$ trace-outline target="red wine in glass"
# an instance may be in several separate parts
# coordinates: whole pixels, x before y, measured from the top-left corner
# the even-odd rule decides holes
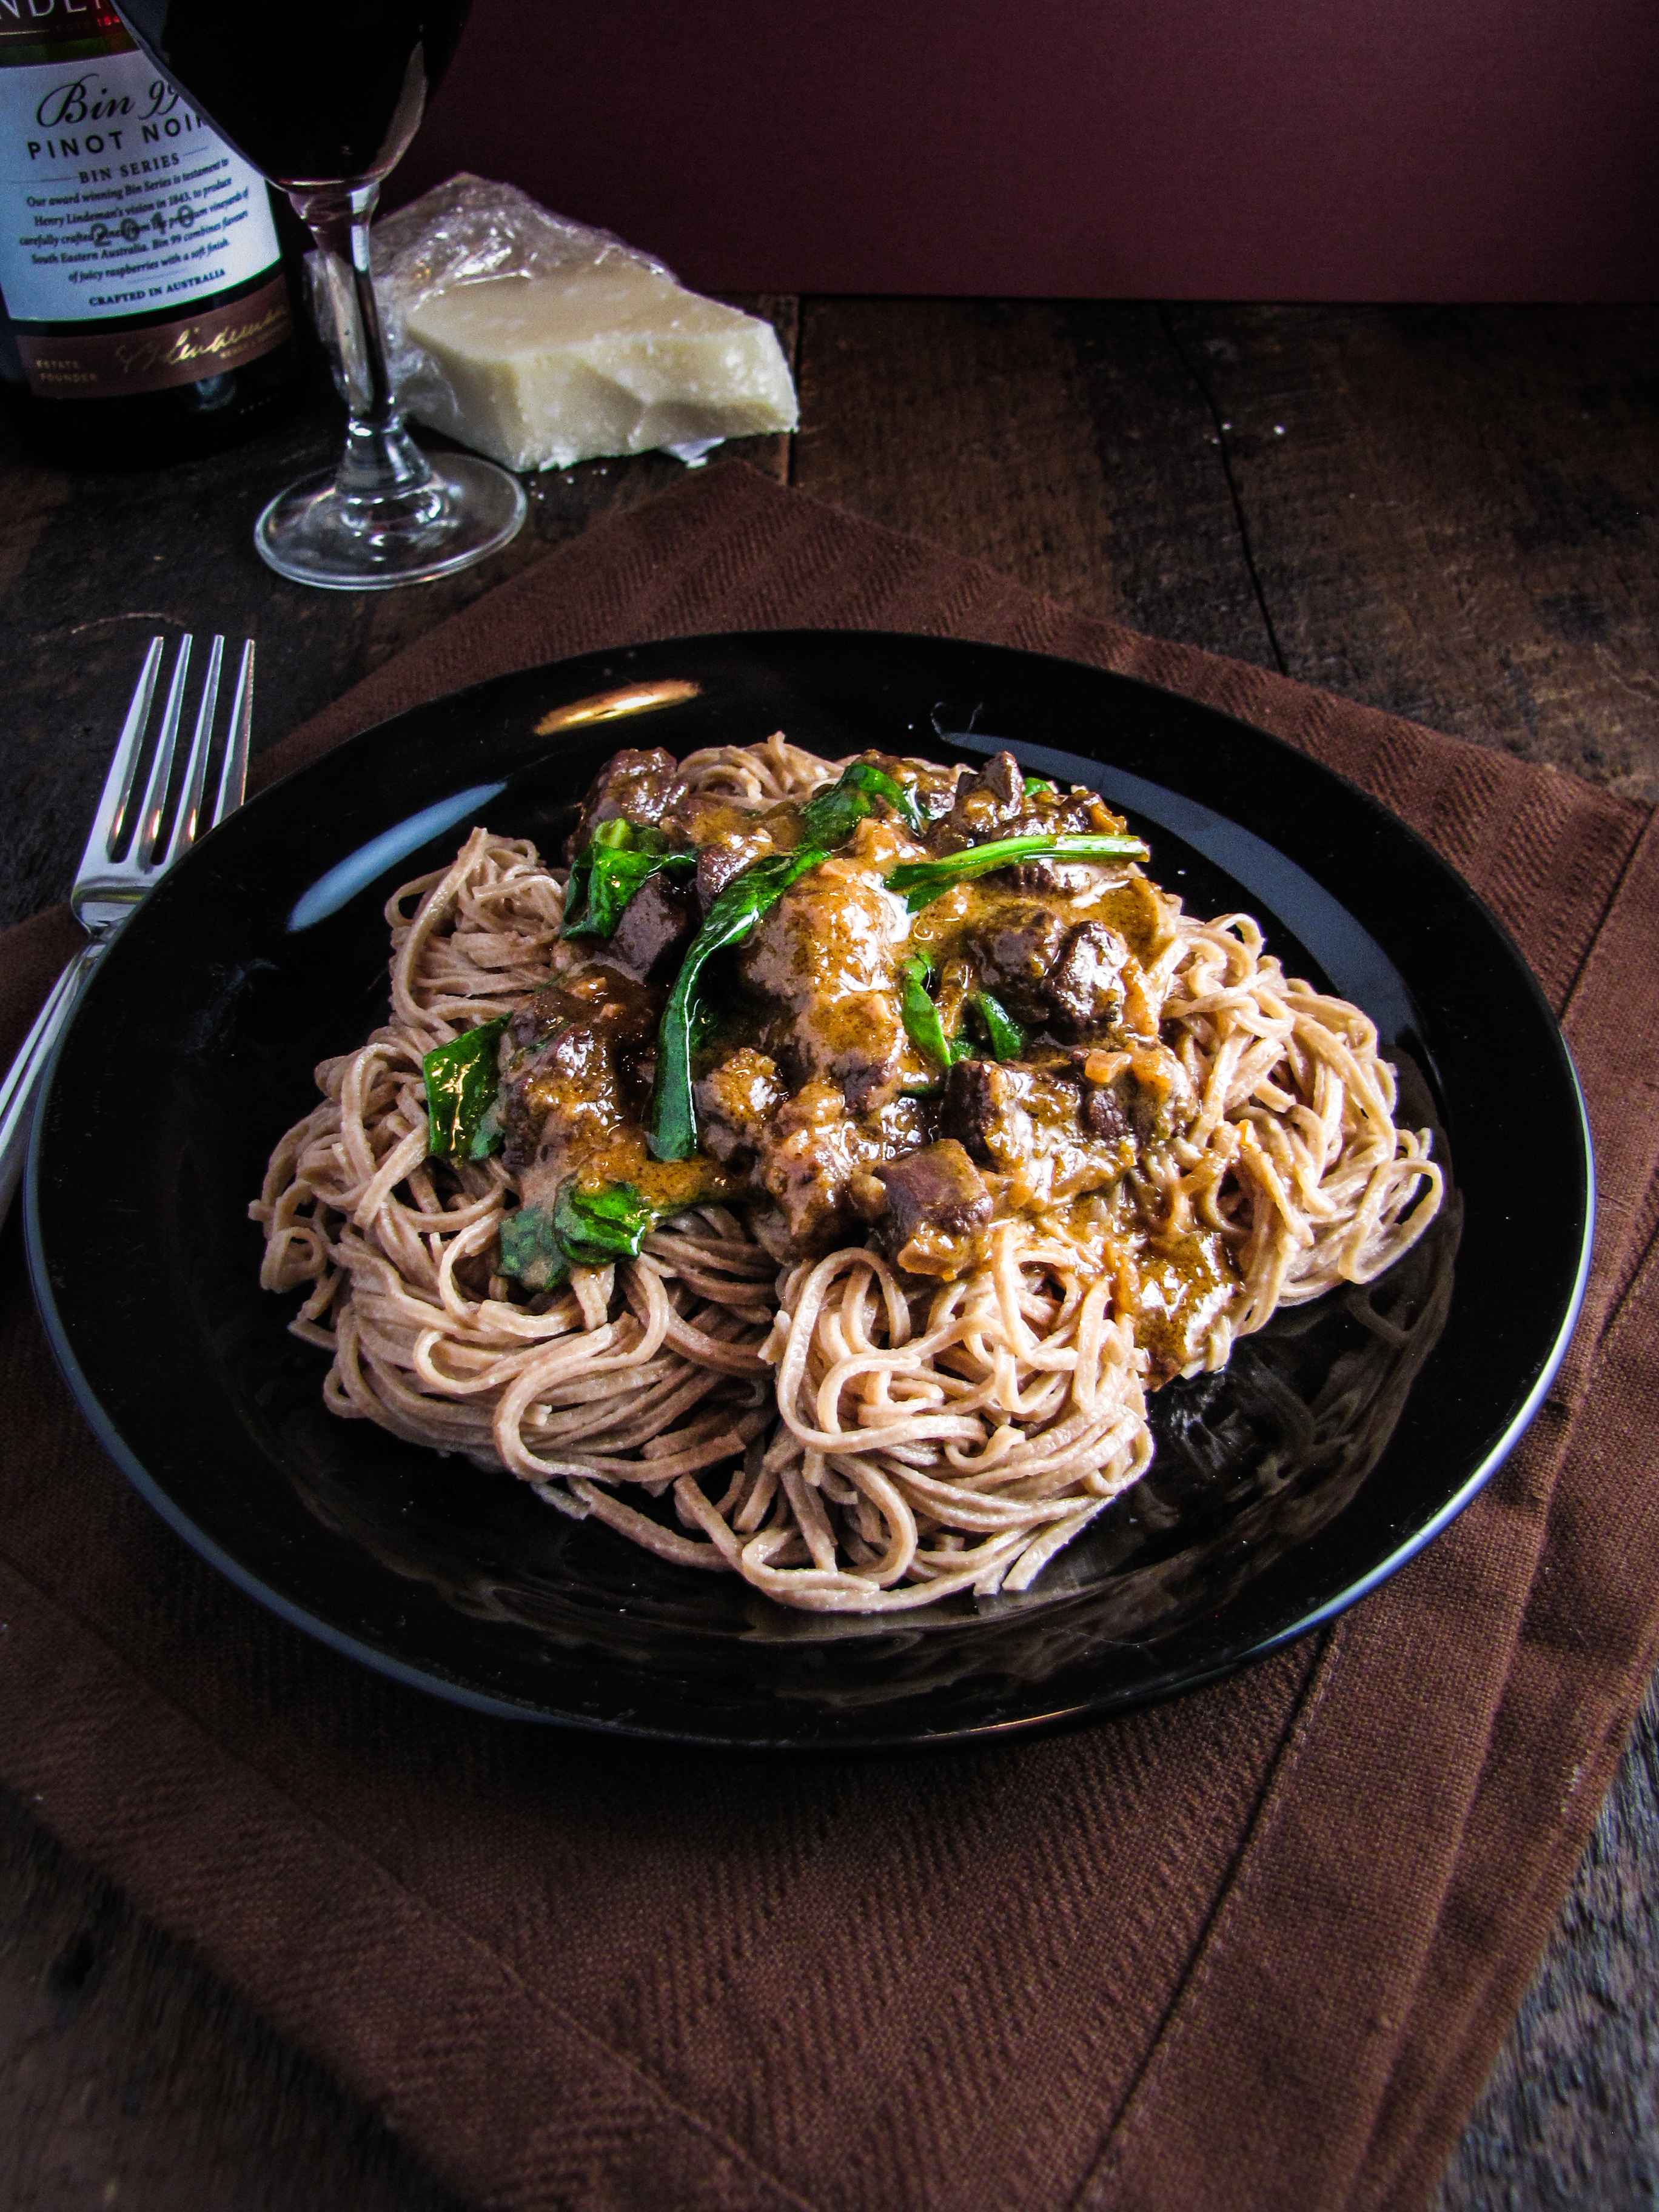
[[[369,588],[428,579],[471,564],[508,541],[525,518],[524,491],[510,474],[470,454],[428,459],[408,436],[394,404],[369,274],[368,226],[381,182],[406,149],[462,33],[470,0],[282,0],[276,8],[232,7],[223,0],[115,0],[131,33],[200,115],[291,199],[327,258],[337,314],[340,318],[349,408],[345,454],[338,471],[294,485],[269,504],[255,528],[257,547],[272,568],[295,580],[337,588]]]

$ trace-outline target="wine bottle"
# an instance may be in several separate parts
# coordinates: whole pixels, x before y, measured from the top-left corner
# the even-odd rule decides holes
[[[63,462],[95,466],[140,465],[216,450],[275,420],[298,398],[303,368],[290,291],[268,185],[202,120],[134,43],[107,0],[0,0],[0,402],[29,441]]]

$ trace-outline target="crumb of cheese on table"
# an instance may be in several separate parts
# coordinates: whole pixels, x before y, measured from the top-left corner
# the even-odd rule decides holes
[[[798,415],[793,380],[770,325],[686,290],[651,269],[614,264],[579,266],[540,276],[502,276],[459,284],[421,301],[407,313],[406,333],[440,373],[446,396],[429,397],[432,379],[425,377],[413,409],[430,425],[515,470],[565,466],[580,459],[794,428]]]

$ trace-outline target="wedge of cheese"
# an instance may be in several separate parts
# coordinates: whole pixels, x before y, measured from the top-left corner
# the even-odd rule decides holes
[[[633,454],[660,447],[692,451],[725,438],[794,428],[799,415],[791,375],[770,325],[683,289],[668,276],[634,262],[577,264],[548,275],[494,277],[453,285],[412,305],[404,324],[406,340],[427,358],[409,396],[410,410],[428,424],[517,471],[565,465],[592,457]]]

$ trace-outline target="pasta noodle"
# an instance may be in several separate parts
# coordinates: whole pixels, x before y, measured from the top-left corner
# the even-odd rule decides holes
[[[331,1356],[324,1396],[331,1411],[520,1478],[562,1513],[595,1519],[682,1566],[737,1574],[779,1602],[818,1611],[902,1610],[965,1592],[1019,1591],[1148,1466],[1147,1358],[1136,1339],[1147,1249],[1082,1236],[1061,1209],[996,1220],[976,1263],[949,1281],[902,1275],[872,1242],[779,1267],[736,1205],[706,1203],[652,1231],[635,1259],[573,1271],[564,1286],[532,1297],[498,1271],[498,1237],[518,1190],[503,1161],[429,1158],[422,1056],[479,1024],[523,1007],[548,983],[563,915],[563,879],[526,843],[475,829],[450,866],[404,886],[391,899],[391,1019],[363,1045],[319,1067],[319,1104],[276,1145],[253,1214],[265,1230],[264,1286],[303,1296],[293,1331]],[[1371,1282],[1419,1237],[1439,1205],[1443,1178],[1425,1133],[1395,1128],[1395,1079],[1360,1010],[1285,975],[1248,915],[1203,922],[1181,916],[1146,984],[1196,1109],[1172,1141],[1130,1174],[1134,1207],[1152,1240],[1207,1233],[1229,1255],[1233,1286],[1209,1318],[1196,1367],[1220,1368],[1235,1339],[1339,1284]],[[690,786],[755,805],[803,797],[835,778],[836,768],[776,739],[693,755],[679,769]]]

